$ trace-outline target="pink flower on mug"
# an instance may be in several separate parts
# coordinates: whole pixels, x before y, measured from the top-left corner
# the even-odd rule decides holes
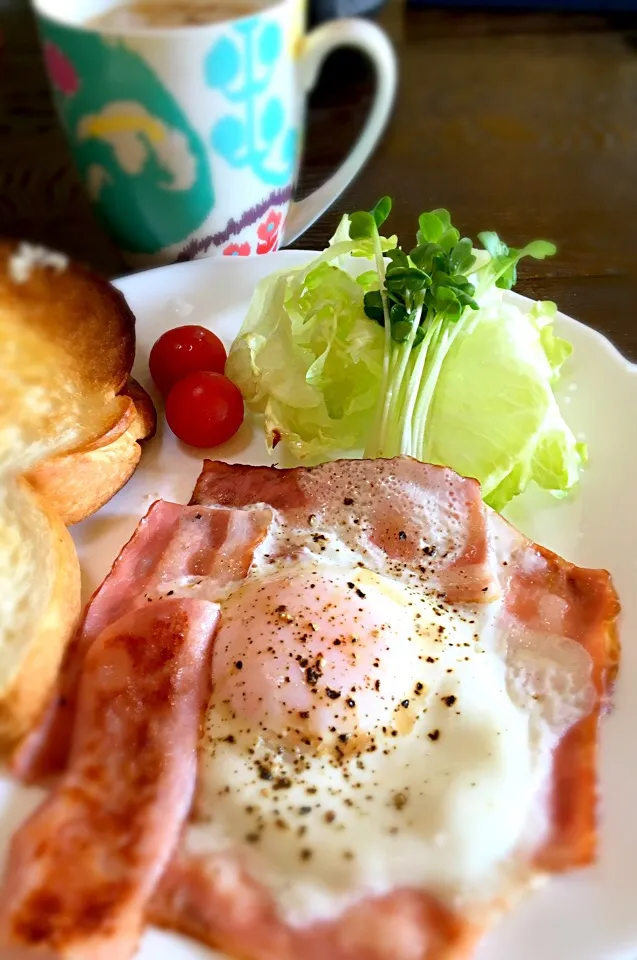
[[[78,90],[79,84],[79,80],[77,74],[73,65],[67,57],[58,47],[48,41],[44,46],[44,54],[47,67],[53,85],[61,92],[67,95],[72,95]]]
[[[259,240],[257,248],[257,254],[265,254],[277,248],[279,237],[279,231],[282,220],[282,214],[274,210],[270,210],[267,217],[259,226],[257,232]]]
[[[239,244],[233,243],[226,247],[223,251],[223,256],[246,256],[250,255],[251,250],[249,242]]]

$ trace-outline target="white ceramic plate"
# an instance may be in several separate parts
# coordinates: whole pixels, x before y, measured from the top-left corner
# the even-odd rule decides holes
[[[486,938],[475,960],[637,960],[637,578],[637,426],[637,367],[627,362],[601,335],[562,315],[557,327],[576,347],[561,395],[564,414],[576,432],[586,434],[591,460],[576,497],[561,502],[534,491],[517,500],[509,517],[529,536],[581,565],[607,567],[612,573],[623,604],[621,631],[624,648],[614,714],[603,723],[601,764],[602,820],[600,861],[596,867],[554,880],[527,899]],[[134,376],[153,393],[147,366],[149,349],[165,329],[185,323],[209,324],[229,345],[240,326],[256,282],[273,270],[305,262],[311,253],[288,251],[267,257],[199,260],[132,276],[119,283],[137,317],[138,347]],[[147,446],[135,477],[103,510],[73,530],[82,565],[84,594],[87,598],[109,570],[113,560],[152,501],[159,497],[187,502],[199,472],[203,454],[176,441],[164,423],[160,412],[158,436]],[[147,932],[137,960],[210,960],[217,955],[193,942],[156,931]],[[40,793],[16,788],[6,779],[0,781],[0,856],[14,826],[39,799]],[[229,444],[214,451],[214,458],[257,464],[268,462],[262,432],[247,422]],[[522,307],[530,301],[515,297]]]

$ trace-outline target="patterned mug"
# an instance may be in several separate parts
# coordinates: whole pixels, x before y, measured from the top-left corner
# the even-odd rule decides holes
[[[383,31],[366,20],[332,21],[304,35],[305,11],[303,0],[274,0],[247,16],[199,26],[108,28],[90,23],[109,6],[102,0],[34,0],[54,98],[78,167],[98,213],[132,265],[140,266],[219,254],[241,255],[269,253],[294,240],[336,199],[370,155],[388,119],[396,91],[395,55]],[[361,136],[342,166],[317,190],[298,204],[291,199],[300,161],[306,97],[327,54],[339,46],[353,46],[365,52],[376,66],[376,96]]]

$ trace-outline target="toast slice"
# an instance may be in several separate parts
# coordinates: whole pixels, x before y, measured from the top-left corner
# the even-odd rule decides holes
[[[78,560],[70,534],[58,516],[24,479],[18,478],[0,486],[0,749],[7,748],[29,729],[42,710],[55,679],[67,643],[74,630],[80,611],[80,573]]]
[[[3,379],[0,395],[0,477],[6,473],[21,474],[55,455],[76,452],[104,440],[113,441],[127,431],[135,416],[135,402],[126,390],[135,352],[135,320],[123,296],[107,282],[87,270],[43,249],[0,242],[0,367]]]
[[[80,578],[77,557],[66,526],[84,519],[111,498],[132,475],[141,455],[139,442],[155,432],[155,412],[149,396],[130,376],[135,350],[135,319],[122,295],[104,280],[62,256],[40,247],[0,241],[0,749],[10,745],[26,732],[44,706],[80,612]]]

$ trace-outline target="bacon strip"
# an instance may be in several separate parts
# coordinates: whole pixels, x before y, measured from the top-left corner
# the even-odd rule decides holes
[[[67,652],[58,681],[58,688],[40,721],[18,747],[12,759],[12,772],[26,783],[42,782],[63,770],[67,762],[76,706],[77,686],[86,653],[102,630],[126,612],[164,595],[184,596],[201,595],[198,582],[205,579],[204,596],[214,600],[230,583],[242,579],[248,571],[255,548],[267,534],[272,511],[237,511],[215,507],[190,507],[159,500],[153,504],[116,560],[111,571],[89,602],[75,638]]]
[[[470,956],[484,930],[493,919],[486,910],[479,925],[454,914],[426,892],[402,889],[383,897],[366,899],[334,920],[301,928],[291,928],[280,919],[266,891],[243,871],[236,857],[219,854],[198,857],[181,851],[170,864],[150,905],[148,918],[155,924],[177,930],[233,956],[266,960],[430,960],[463,960]]]
[[[280,469],[272,467],[256,467],[205,460],[190,503],[239,507],[267,504],[277,510],[294,527],[312,529],[311,516],[317,526],[327,527],[359,546],[366,536],[390,558],[418,571],[433,556],[430,545],[441,538],[447,541],[446,549],[434,546],[437,551],[432,562],[446,596],[451,602],[485,602],[497,596],[498,587],[489,551],[486,511],[477,481],[461,477],[447,468],[419,462],[406,456],[388,460],[343,460],[309,468]]]
[[[501,568],[508,614],[528,632],[568,638],[580,644],[590,656],[591,677],[596,693],[592,710],[565,733],[554,754],[551,795],[551,833],[537,855],[537,866],[549,872],[560,872],[594,863],[597,846],[597,806],[598,726],[600,717],[608,705],[618,668],[620,651],[616,628],[620,607],[609,573],[605,570],[580,568],[516,533],[516,540],[505,566]],[[502,518],[494,515],[491,522],[497,527],[509,526]]]
[[[210,687],[209,652],[218,617],[218,605],[202,600],[162,600],[123,617],[101,634],[88,653],[82,674],[70,768],[57,788],[13,838],[0,904],[0,955],[7,960],[28,960],[30,956],[58,960],[127,960],[136,949],[149,899],[176,844],[191,805],[195,784],[200,726]]]

